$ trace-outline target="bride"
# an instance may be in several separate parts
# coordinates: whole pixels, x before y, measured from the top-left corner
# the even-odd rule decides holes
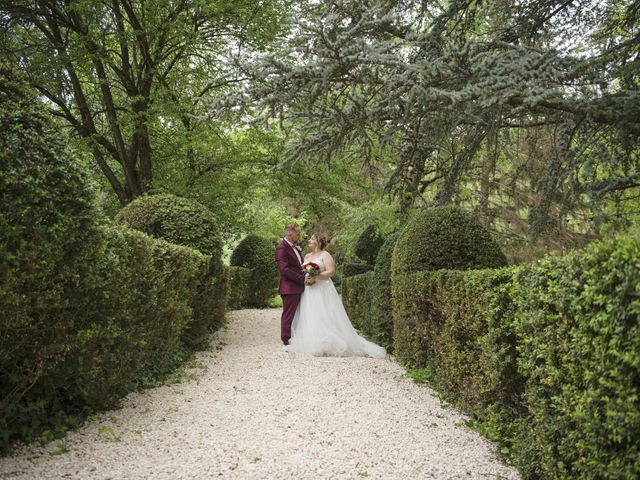
[[[352,325],[331,279],[335,272],[335,264],[331,255],[324,250],[328,242],[327,238],[323,235],[317,233],[312,235],[308,242],[308,246],[313,251],[305,256],[304,264],[314,263],[319,267],[320,273],[307,279],[306,286],[295,314],[292,326],[292,336],[289,342],[283,349],[286,351],[311,354],[318,356],[366,356],[378,358],[385,358],[385,349],[359,336]]]

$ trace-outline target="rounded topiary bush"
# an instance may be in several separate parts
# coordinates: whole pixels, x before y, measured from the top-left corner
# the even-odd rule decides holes
[[[430,271],[442,269],[461,270],[479,268],[496,268],[507,264],[506,257],[488,231],[469,213],[457,207],[436,207],[424,210],[410,221],[401,232],[395,245],[392,262],[392,275],[422,271]]]
[[[158,194],[139,197],[121,210],[115,217],[115,222],[145,233],[153,237],[162,239],[172,243],[193,248],[204,254],[211,256],[209,268],[209,274],[215,284],[212,290],[213,295],[210,327],[214,328],[221,325],[224,320],[224,313],[226,309],[227,293],[228,286],[222,260],[222,252],[221,229],[215,216],[207,207],[195,201],[169,194]]]
[[[384,243],[384,239],[380,233],[376,225],[368,225],[355,243],[354,249],[356,256],[368,264],[374,264],[379,250]]]
[[[221,229],[214,214],[205,206],[197,202],[170,194],[159,194],[157,195],[146,195],[138,198],[122,209],[116,216],[114,221],[145,233],[153,237],[163,239],[169,242],[194,248],[207,255],[220,256],[222,250]]]
[[[231,255],[230,264],[235,267],[243,267],[251,270],[251,275],[248,280],[246,301],[245,306],[262,308],[267,306],[269,300],[274,296],[278,283],[278,272],[274,257],[275,245],[270,241],[256,235],[247,235],[238,245]]]

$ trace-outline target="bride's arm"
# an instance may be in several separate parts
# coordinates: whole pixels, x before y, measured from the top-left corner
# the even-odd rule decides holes
[[[332,257],[328,252],[324,251],[322,254],[326,269],[324,272],[320,273],[317,277],[320,279],[328,279],[332,277],[335,273],[335,263]]]

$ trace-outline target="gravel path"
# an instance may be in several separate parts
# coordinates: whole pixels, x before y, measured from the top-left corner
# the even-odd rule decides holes
[[[103,413],[77,431],[69,433],[62,441],[69,451],[54,456],[58,441],[43,447],[32,445],[22,448],[12,457],[0,459],[0,479],[207,479],[214,478],[281,479],[354,479],[366,477],[380,479],[463,479],[520,478],[515,470],[497,460],[494,446],[478,434],[464,427],[465,417],[454,409],[444,409],[432,391],[406,378],[401,367],[388,359],[306,357],[281,351],[279,343],[279,310],[245,310],[232,313],[228,327],[214,336],[210,350],[197,355],[204,368],[196,369],[198,380],[188,380],[129,395],[119,410]]]

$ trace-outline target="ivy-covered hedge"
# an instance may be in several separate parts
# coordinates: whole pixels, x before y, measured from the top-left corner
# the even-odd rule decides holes
[[[275,297],[279,278],[274,256],[276,245],[267,239],[252,234],[245,237],[238,245],[233,252],[230,260],[231,266],[247,268],[251,271],[248,281],[245,300],[242,304],[247,307],[262,308],[267,307],[269,300]],[[232,288],[236,287],[232,284]]]
[[[555,478],[616,479],[637,478],[640,474],[640,352],[640,239],[622,236],[614,241],[594,244],[586,250],[561,257],[552,257],[531,265],[494,270],[422,272],[397,275],[393,283],[395,354],[409,366],[415,368],[449,400],[472,413],[488,436],[499,440],[525,478]]]

